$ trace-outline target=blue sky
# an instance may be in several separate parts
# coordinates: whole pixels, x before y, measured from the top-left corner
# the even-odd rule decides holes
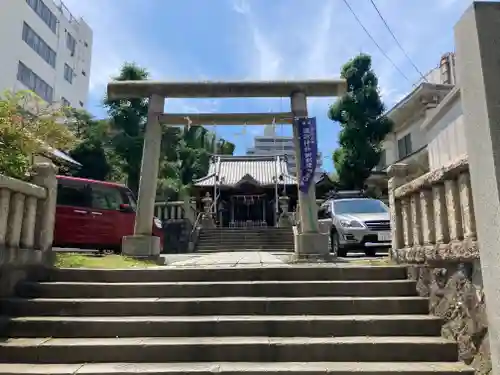
[[[369,0],[347,0],[382,49],[403,74],[398,71],[366,34],[342,0],[101,0],[97,1],[65,0],[66,4],[75,16],[82,16],[93,29],[94,37],[90,92],[87,109],[98,118],[105,115],[101,103],[106,84],[118,71],[123,62],[132,61],[149,70],[153,79],[171,80],[308,79],[325,79],[338,77],[343,63],[360,52],[372,54],[375,72],[379,75],[382,94],[388,109],[405,95],[419,79],[419,75],[389,34]],[[374,0],[377,6],[414,63],[424,73],[437,66],[441,55],[453,49],[453,26],[471,2],[470,0]],[[277,99],[213,99],[199,100],[187,99],[167,100],[166,112],[252,112],[285,111],[290,109],[289,98]],[[339,126],[328,119],[326,114],[329,106],[336,98],[309,99],[309,115],[317,117],[319,146],[324,156],[324,167],[332,171],[331,153],[337,146]],[[252,144],[253,135],[262,133],[263,127],[248,126],[244,136],[240,126],[219,126],[214,129],[218,135],[237,144],[237,154],[243,154]],[[291,128],[278,126],[278,132],[291,135]]]

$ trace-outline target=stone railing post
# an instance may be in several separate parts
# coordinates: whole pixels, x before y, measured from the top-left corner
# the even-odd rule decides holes
[[[421,208],[421,219],[422,235],[423,245],[427,246],[435,243],[436,235],[435,229],[434,218],[433,198],[431,189],[424,189],[420,192]]]
[[[7,189],[0,189],[0,248],[5,246],[7,238],[8,222],[10,203],[11,192]]]
[[[191,225],[193,225],[196,219],[196,212],[194,208],[193,210],[193,204],[195,205],[196,203],[192,197],[188,196],[187,195],[184,199],[183,204],[184,218],[190,221]]]
[[[448,215],[448,225],[449,231],[450,241],[459,241],[463,239],[462,215],[459,198],[458,182],[455,178],[444,181],[446,200],[446,206]]]
[[[57,182],[56,175],[57,169],[52,163],[41,163],[35,165],[33,168],[33,183],[46,189],[47,194],[45,199],[39,202],[38,206],[35,229],[35,247],[43,252],[47,252],[51,250],[52,246],[55,221],[55,215],[57,196]]]
[[[437,245],[448,243],[449,239],[449,234],[448,219],[446,205],[446,197],[444,184],[440,183],[432,186],[433,204],[434,212],[435,234],[435,240]]]
[[[35,241],[35,235],[36,219],[37,207],[38,203],[36,198],[32,196],[26,196],[24,204],[24,215],[21,233],[20,244],[22,248],[30,249],[34,247]]]
[[[15,191],[11,198],[11,202],[10,207],[8,218],[8,229],[6,241],[7,247],[13,249],[19,249],[22,228],[24,209],[25,195]]]
[[[473,240],[477,240],[476,225],[475,215],[473,201],[472,196],[472,192],[470,176],[468,171],[460,174],[458,178],[458,187],[459,191],[462,222],[464,239]]]
[[[412,194],[410,200],[411,211],[412,233],[413,246],[417,248],[418,250],[422,249],[423,243],[422,212],[422,208],[420,196],[419,192]],[[419,250],[417,253],[419,257],[423,254]]]
[[[405,183],[408,172],[408,166],[405,164],[393,164],[388,168],[387,172],[390,178],[388,182],[389,202],[391,221],[392,248],[391,253],[391,257],[397,261],[398,250],[404,248],[403,225],[402,205],[400,200],[395,198],[394,190]]]
[[[411,201],[409,197],[404,197],[406,198],[401,199],[402,214],[404,247],[407,248],[413,246],[413,233],[412,212]]]

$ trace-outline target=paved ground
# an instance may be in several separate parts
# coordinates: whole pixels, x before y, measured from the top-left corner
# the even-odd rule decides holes
[[[171,254],[162,256],[165,260],[165,265],[177,267],[217,266],[224,267],[266,266],[287,265],[292,261],[293,253],[287,252],[271,252],[250,251],[246,252],[222,252],[210,254]],[[355,253],[340,259],[345,262],[351,260],[372,259],[374,258],[367,258],[361,253]],[[387,253],[381,253],[376,256],[381,257],[388,255]]]
[[[161,256],[164,260],[164,265],[170,267],[244,267],[289,265],[293,258],[293,253],[289,252],[275,252],[253,251],[243,251],[241,252],[221,252],[209,254],[192,253],[186,254],[166,254]],[[340,259],[341,263],[359,260],[364,260],[375,259],[366,257],[363,252],[351,253],[346,257]],[[62,252],[71,252],[94,253],[97,251],[91,250],[87,250],[64,248],[55,248],[54,250]],[[387,256],[387,252],[382,252],[377,254],[377,258],[383,257]]]

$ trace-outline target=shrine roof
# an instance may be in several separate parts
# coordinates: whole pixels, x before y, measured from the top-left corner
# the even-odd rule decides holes
[[[219,175],[218,185],[229,186],[238,186],[239,184],[247,182],[262,186],[267,186],[274,185],[278,178],[278,184],[292,185],[297,183],[296,178],[289,174],[286,160],[284,156],[280,155],[258,156],[237,156],[215,155],[210,163],[209,170],[207,176],[194,181],[194,186],[214,186],[216,182],[216,176]]]

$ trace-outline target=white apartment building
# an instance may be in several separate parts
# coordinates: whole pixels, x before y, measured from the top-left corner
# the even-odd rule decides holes
[[[247,155],[255,155],[259,156],[270,155],[286,155],[287,158],[288,170],[291,175],[295,176],[297,172],[297,163],[294,144],[292,136],[277,136],[275,127],[271,125],[267,125],[264,130],[264,135],[254,137],[254,146],[247,150]],[[315,176],[316,180],[320,178],[324,172],[322,169],[322,156],[320,152],[318,152],[317,161],[317,166]]]
[[[48,103],[59,103],[79,109],[86,107],[89,87],[93,34],[91,28],[81,19],[76,19],[60,0],[0,0],[0,66],[2,67],[0,75],[0,91],[10,89],[15,91],[28,89],[33,91]]]
[[[416,85],[412,91],[387,112],[387,116],[393,120],[394,126],[391,132],[385,138],[383,145],[383,152],[379,166],[375,168],[368,181],[387,190],[387,176],[385,172],[390,165],[396,163],[403,163],[408,164],[415,175],[419,175],[435,168],[436,160],[444,158],[449,152],[444,150],[451,145],[456,146],[461,150],[463,141],[455,141],[456,132],[460,133],[458,127],[449,128],[448,132],[453,131],[453,135],[447,135],[447,139],[437,150],[435,140],[438,135],[451,121],[448,117],[456,119],[458,111],[447,113],[445,125],[430,125],[432,121],[436,122],[441,113],[454,103],[455,109],[457,96],[456,90],[455,57],[454,53],[447,53],[441,57],[439,66],[429,72],[424,79]]]

